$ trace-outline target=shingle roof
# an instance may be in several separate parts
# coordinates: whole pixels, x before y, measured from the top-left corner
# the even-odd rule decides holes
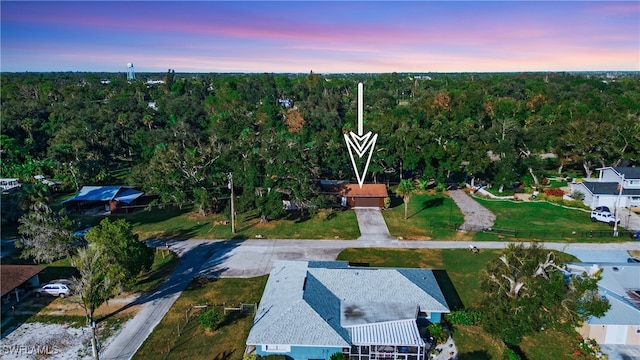
[[[619,183],[615,182],[586,181],[581,183],[594,195],[619,195],[620,191],[618,187]],[[640,195],[640,189],[622,189],[622,195]]]
[[[348,184],[341,188],[340,194],[345,196],[354,197],[387,197],[388,193],[385,184],[363,184],[361,188],[358,184]]]
[[[446,301],[430,269],[409,269],[349,267],[347,262],[336,262],[276,261],[270,275],[246,344],[274,344],[332,346],[339,347],[348,346],[352,343],[379,340],[383,343],[405,345],[420,344],[420,339],[415,322],[418,309],[427,312],[449,312]]]
[[[627,179],[640,179],[640,167],[613,167],[614,170],[620,174],[624,174],[626,180]]]
[[[388,195],[387,189],[385,184],[363,184],[362,188],[357,184],[351,184],[340,181],[321,181],[321,186],[324,192],[334,194],[338,194],[343,196],[356,197],[387,197]]]
[[[0,284],[1,292],[0,296],[3,296],[12,290],[25,282],[45,269],[43,266],[31,265],[0,265]]]

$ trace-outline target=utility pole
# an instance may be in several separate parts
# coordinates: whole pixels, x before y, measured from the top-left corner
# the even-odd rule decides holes
[[[228,178],[229,180],[228,187],[230,190],[230,195],[231,215],[231,225],[232,233],[235,234],[235,220],[234,199],[234,190],[232,172],[228,173]]]
[[[619,189],[618,195],[616,199],[616,205],[614,209],[614,237],[618,237],[618,221],[617,217],[618,209],[620,201],[620,198],[622,194],[622,190],[624,185],[624,173],[622,176],[622,181],[620,185],[618,187],[618,191]]]

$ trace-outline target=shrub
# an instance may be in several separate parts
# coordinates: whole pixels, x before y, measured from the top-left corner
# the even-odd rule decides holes
[[[581,201],[584,200],[585,196],[585,194],[579,191],[574,191],[573,193],[572,191],[571,197],[575,200]]]
[[[258,360],[259,358],[260,357],[256,354],[246,354],[243,356],[243,360]]]
[[[562,189],[558,188],[547,188],[549,189],[544,189],[544,193],[546,196],[550,196],[563,197],[565,193]]]
[[[454,311],[450,313],[445,315],[445,318],[453,325],[475,325],[479,324],[482,316],[481,312],[477,310],[460,310],[458,311]]]
[[[221,319],[222,318],[222,314],[214,308],[211,308],[206,311],[202,313],[198,316],[198,320],[201,326],[208,330],[213,330]]]
[[[504,358],[507,360],[521,360],[520,356],[512,349],[511,348],[507,348],[504,353]]]
[[[337,353],[333,353],[330,357],[330,360],[346,360],[346,359],[345,355],[339,352],[335,352]]]
[[[391,203],[391,198],[387,196],[387,197],[384,198],[384,208],[387,209],[390,207]]]
[[[448,336],[440,323],[435,323],[428,325],[427,330],[430,336],[433,337],[436,342],[441,343],[446,341]]]

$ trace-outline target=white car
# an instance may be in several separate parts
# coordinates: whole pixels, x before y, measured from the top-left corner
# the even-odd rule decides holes
[[[42,295],[46,295],[63,298],[67,296],[71,295],[71,289],[67,285],[59,283],[48,283],[39,288],[34,291],[36,297],[41,297]]]
[[[595,210],[591,212],[591,219],[592,223],[597,221],[606,223],[612,226],[617,223],[619,224],[620,220],[610,213],[606,211],[595,211]]]

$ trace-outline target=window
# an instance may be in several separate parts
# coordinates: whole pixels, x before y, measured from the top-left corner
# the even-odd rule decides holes
[[[263,351],[268,352],[290,352],[291,350],[291,346],[289,345],[275,344],[269,344],[265,345],[262,345],[263,349]]]

